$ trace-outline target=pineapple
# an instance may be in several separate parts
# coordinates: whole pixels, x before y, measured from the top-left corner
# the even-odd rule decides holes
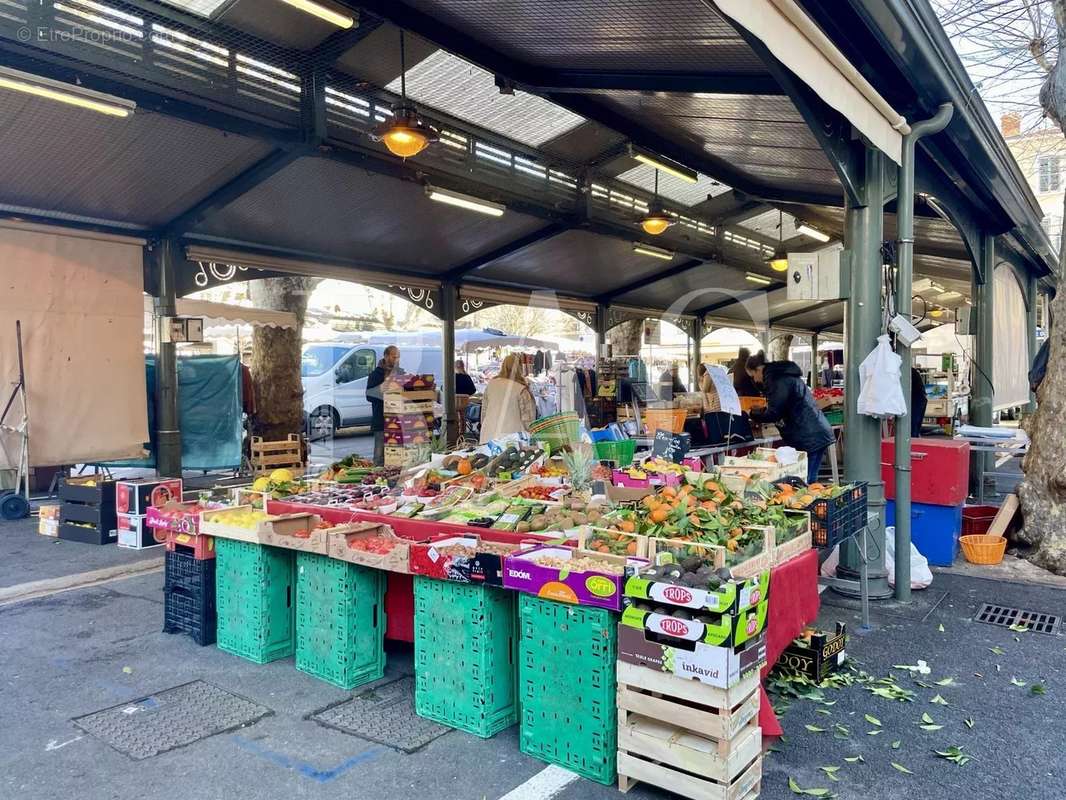
[[[591,480],[593,467],[597,464],[592,447],[586,443],[579,443],[572,446],[570,450],[563,454],[563,460],[570,474],[573,491],[578,492],[588,488]]]

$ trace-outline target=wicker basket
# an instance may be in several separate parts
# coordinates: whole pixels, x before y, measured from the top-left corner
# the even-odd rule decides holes
[[[546,444],[554,451],[560,450],[577,443],[580,441],[580,421],[575,412],[562,412],[550,416],[539,418],[529,425],[529,431],[533,439]]]
[[[962,535],[959,540],[966,560],[971,563],[983,565],[993,565],[1001,562],[1005,552],[1007,541],[1005,537],[994,535],[983,534],[979,535]]]
[[[685,409],[649,409],[644,411],[644,419],[649,436],[657,430],[667,430],[673,433],[679,433],[683,431],[687,413]]]

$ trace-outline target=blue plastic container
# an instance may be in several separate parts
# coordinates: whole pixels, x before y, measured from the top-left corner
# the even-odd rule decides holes
[[[946,506],[918,503],[912,503],[911,509],[912,543],[932,566],[951,566],[957,556],[959,547],[958,541],[962,523],[962,506]],[[895,524],[895,502],[890,499],[887,503],[887,525],[891,526]]]

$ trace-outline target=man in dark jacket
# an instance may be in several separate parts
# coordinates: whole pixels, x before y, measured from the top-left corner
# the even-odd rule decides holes
[[[398,368],[400,356],[398,347],[390,345],[384,350],[383,357],[373,371],[368,375],[366,394],[372,410],[372,419],[371,428],[374,438],[374,464],[381,467],[384,462],[384,411],[382,385],[391,373]]]
[[[808,483],[815,481],[826,449],[835,444],[835,438],[830,425],[824,415],[818,408],[810,391],[803,379],[803,371],[792,361],[766,362],[764,354],[760,353],[747,360],[747,373],[756,384],[761,384],[767,401],[766,407],[755,409],[749,414],[754,421],[777,422],[783,442],[787,445],[806,452],[808,461]]]
[[[758,389],[746,370],[747,361],[750,357],[750,352],[747,348],[741,347],[738,352],[738,356],[731,370],[734,387],[739,397],[754,397],[759,395]]]

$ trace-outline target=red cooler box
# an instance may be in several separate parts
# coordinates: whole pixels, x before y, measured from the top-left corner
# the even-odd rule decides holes
[[[912,440],[911,451],[912,485],[912,502],[945,506],[961,506],[968,495],[970,450],[970,443],[945,439],[917,438]],[[894,438],[883,439],[881,452],[882,474],[887,499],[895,499],[894,448]]]

